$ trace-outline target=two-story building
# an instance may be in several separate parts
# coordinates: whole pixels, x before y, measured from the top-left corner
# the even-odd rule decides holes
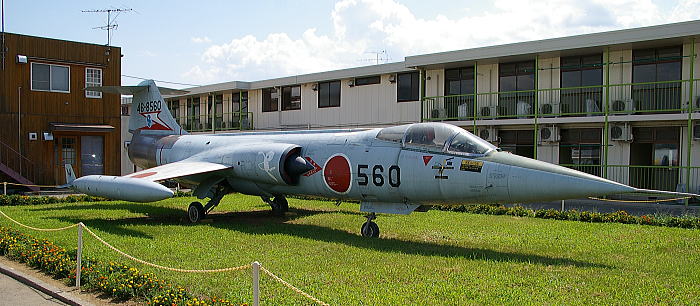
[[[253,82],[230,82],[191,88],[187,95],[168,98],[168,104],[174,115],[187,130],[197,132],[355,127],[373,127],[424,121],[446,121],[469,130],[506,150],[522,155],[575,168],[637,187],[700,192],[700,113],[699,65],[696,57],[700,32],[700,20],[671,24],[406,57],[403,62],[293,76]]]
[[[121,63],[121,49],[117,47],[75,42],[7,33],[0,33],[3,37],[0,41],[2,53],[0,72],[0,175],[3,181],[48,185],[65,183],[64,164],[71,164],[78,175],[101,174],[120,174],[120,107],[119,96],[84,90],[85,86],[120,85]]]

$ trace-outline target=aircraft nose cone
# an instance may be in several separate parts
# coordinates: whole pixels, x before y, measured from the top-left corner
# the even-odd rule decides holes
[[[496,152],[489,157],[492,161],[510,165],[509,182],[509,193],[512,202],[525,202],[570,199],[634,192],[635,188],[580,171],[508,153],[504,152]]]

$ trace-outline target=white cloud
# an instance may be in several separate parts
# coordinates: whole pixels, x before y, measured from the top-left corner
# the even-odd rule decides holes
[[[590,1],[570,0],[498,0],[484,10],[464,10],[465,16],[458,18],[450,18],[440,15],[427,19],[419,17],[406,6],[394,0],[342,0],[337,2],[329,16],[333,26],[328,35],[319,35],[314,27],[301,33],[271,33],[265,37],[247,36],[236,38],[227,43],[210,45],[201,55],[201,62],[184,74],[194,83],[205,83],[235,80],[255,80],[359,66],[369,64],[359,60],[372,58],[368,51],[386,50],[392,59],[399,61],[409,55],[420,54],[564,36],[696,19],[700,12],[700,0],[682,0],[666,9],[659,7],[650,0],[594,0]],[[192,38],[193,42],[210,43],[209,38]]]
[[[202,37],[192,37],[191,40],[194,43],[210,43],[211,41],[211,39],[206,36]]]

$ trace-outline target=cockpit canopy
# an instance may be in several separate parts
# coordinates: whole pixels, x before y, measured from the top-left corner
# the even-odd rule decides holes
[[[379,139],[388,141],[399,142],[405,147],[422,149],[434,151],[441,151],[445,150],[449,152],[473,155],[474,154],[483,155],[496,148],[496,147],[476,136],[460,128],[453,125],[442,123],[417,123],[385,128],[381,130],[376,137]]]

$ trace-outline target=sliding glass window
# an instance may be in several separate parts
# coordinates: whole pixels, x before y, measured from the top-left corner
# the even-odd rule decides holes
[[[560,104],[559,113],[569,114],[598,113],[602,112],[602,88],[603,80],[602,57],[601,53],[593,55],[561,57],[561,88],[565,88],[560,91]],[[546,114],[547,110],[543,108],[541,113]],[[546,101],[542,101],[544,108]],[[565,89],[573,87],[572,89]]]
[[[665,110],[677,110],[681,108],[681,82],[682,50],[681,46],[638,50],[633,50],[633,74],[632,78],[634,83],[659,82],[651,84],[632,85],[632,97],[636,111],[651,111],[662,112]]]
[[[499,105],[498,114],[513,117],[526,117],[533,114],[534,99],[535,61],[525,61],[514,63],[505,63],[499,64]]]
[[[473,117],[474,111],[474,98],[472,94],[474,93],[474,67],[462,67],[464,68],[446,69],[445,72],[445,110],[447,118],[456,118],[463,119]]]

